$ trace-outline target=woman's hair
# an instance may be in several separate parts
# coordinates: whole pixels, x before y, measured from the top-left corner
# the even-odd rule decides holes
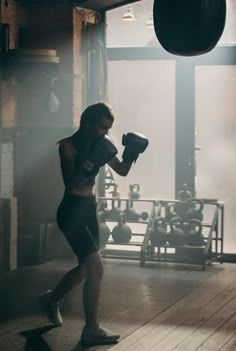
[[[114,120],[114,115],[111,107],[108,103],[102,102],[98,102],[98,103],[88,106],[83,112],[81,116],[80,124],[80,128],[83,128],[84,124],[88,123],[86,122],[90,122],[93,124],[97,124],[104,117],[113,122]]]

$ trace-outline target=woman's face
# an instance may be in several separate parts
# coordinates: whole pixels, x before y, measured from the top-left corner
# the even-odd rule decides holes
[[[102,117],[98,123],[93,125],[91,125],[90,129],[91,133],[91,137],[93,138],[102,137],[106,135],[111,127],[112,127],[113,123],[114,122],[110,120],[105,117]]]

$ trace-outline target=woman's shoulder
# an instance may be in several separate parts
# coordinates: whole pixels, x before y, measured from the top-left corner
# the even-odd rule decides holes
[[[66,152],[66,153],[69,152],[73,152],[74,154],[75,150],[73,143],[71,139],[71,137],[65,137],[57,141],[57,145],[59,146],[59,150],[60,154],[62,151],[63,153]]]
[[[63,138],[59,140],[58,140],[56,144],[60,146],[63,146],[68,144],[72,144],[72,141],[70,136],[68,136]]]

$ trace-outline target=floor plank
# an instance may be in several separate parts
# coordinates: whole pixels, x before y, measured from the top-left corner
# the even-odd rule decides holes
[[[223,272],[211,278],[208,282],[197,288],[191,293],[182,299],[141,328],[127,338],[111,349],[113,351],[121,351],[130,350],[142,351],[151,350],[153,346],[157,351],[157,343],[164,339],[176,329],[176,325],[185,326],[187,330],[191,319],[198,311],[214,299],[217,295],[221,293],[223,294],[216,303],[212,302],[215,307],[219,301],[227,296],[229,296],[230,301],[235,294],[235,289],[231,285],[235,278],[235,271],[228,271],[227,274]],[[165,347],[159,348],[166,351],[167,344],[165,342]],[[214,306],[211,312],[214,313]],[[176,347],[176,342],[173,347]],[[172,347],[170,343],[170,350]]]
[[[223,348],[231,339],[234,336],[236,328],[236,315],[235,313],[232,317],[225,321],[221,327],[221,328],[217,329],[201,346],[197,348],[197,351],[217,351],[222,350],[222,346]]]
[[[221,351],[235,351],[236,349],[236,330],[234,334],[230,339],[220,350]]]
[[[203,339],[196,335],[196,347],[212,347],[217,344],[218,337],[222,341],[219,347],[232,347],[234,341],[233,328],[235,320],[233,313],[233,307],[235,295],[236,269],[234,265],[226,264],[222,265],[216,264],[208,267],[205,272],[196,267],[186,265],[164,264],[148,264],[143,268],[139,268],[139,262],[122,260],[104,259],[104,275],[99,312],[101,321],[104,326],[121,334],[121,341],[115,346],[107,345],[90,348],[90,351],[127,350],[166,350],[180,347],[200,329],[207,330]],[[0,351],[82,351],[79,341],[84,322],[82,299],[82,285],[76,288],[66,296],[62,309],[64,323],[61,328],[50,328],[46,316],[42,314],[37,303],[39,293],[54,286],[65,273],[74,266],[74,262],[56,260],[38,266],[24,267],[0,277]],[[222,312],[225,320],[222,325],[219,318]],[[206,324],[211,322],[214,327],[210,334],[211,324]],[[184,350],[192,351],[188,347]]]
[[[196,350],[213,334],[224,324],[225,320],[232,317],[236,312],[236,298],[234,298],[215,314],[209,319],[204,323],[203,323],[196,329],[189,328],[184,325],[184,327],[177,328],[173,333],[156,345],[148,350],[157,350],[155,351],[164,350],[169,351],[174,349],[179,351],[182,350],[190,350],[188,351]],[[186,340],[181,344],[181,347],[177,347],[180,343],[184,336],[181,329],[185,329],[190,334]]]

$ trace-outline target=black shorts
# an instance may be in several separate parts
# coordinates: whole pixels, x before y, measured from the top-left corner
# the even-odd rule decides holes
[[[57,222],[60,229],[69,243],[74,253],[78,256],[79,260],[82,260],[89,255],[99,250],[99,230],[97,218],[97,204],[95,196],[85,196],[65,195],[57,210]]]

